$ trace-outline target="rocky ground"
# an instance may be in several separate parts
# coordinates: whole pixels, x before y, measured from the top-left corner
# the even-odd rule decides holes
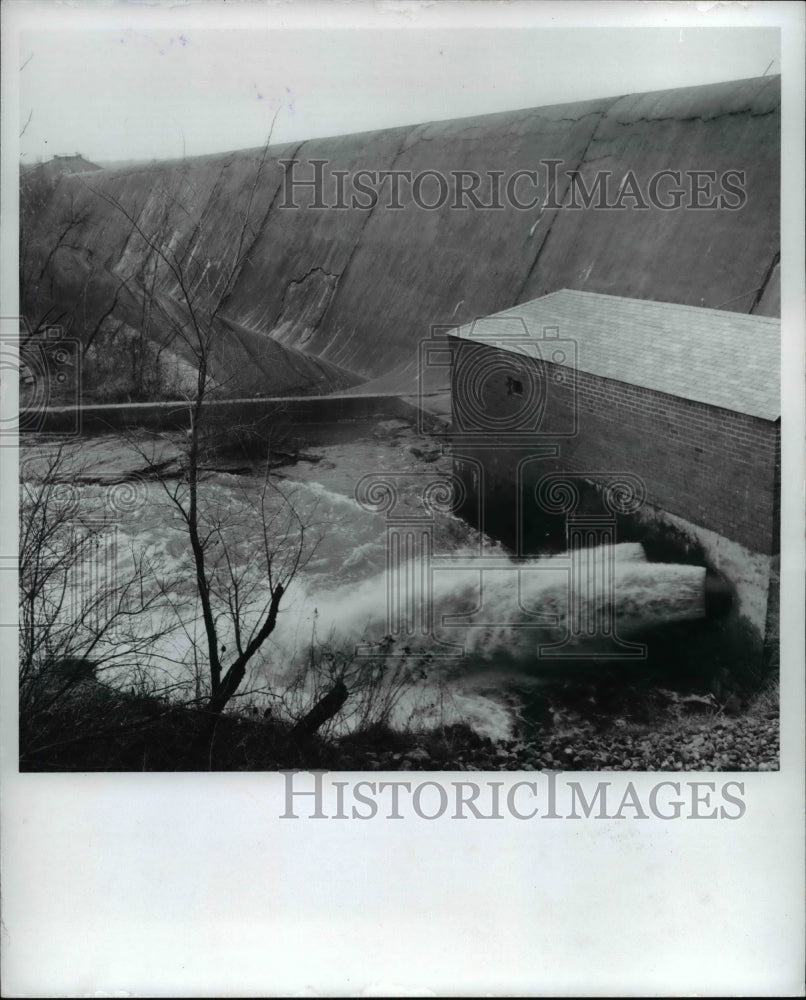
[[[714,707],[692,714],[671,712],[666,719],[644,724],[617,718],[604,726],[577,722],[569,724],[561,720],[547,730],[516,739],[493,742],[458,727],[399,743],[392,749],[378,751],[362,745],[359,739],[342,741],[332,765],[342,769],[495,771],[500,770],[624,771],[766,771],[779,769],[779,711],[770,695],[766,695],[746,713],[731,716]]]
[[[409,749],[368,755],[364,767],[371,770],[461,770],[466,771],[529,770],[600,771],[755,771],[778,770],[778,718],[732,718],[696,725],[681,740],[679,731],[651,732],[624,724],[602,733],[581,732],[559,735],[549,734],[534,743],[517,740],[500,742],[482,741],[476,744],[470,739],[455,754],[427,739]],[[342,766],[355,759],[348,753],[342,757]]]

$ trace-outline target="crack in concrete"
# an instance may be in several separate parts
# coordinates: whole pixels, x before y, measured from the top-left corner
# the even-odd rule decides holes
[[[626,127],[643,122],[656,123],[671,121],[682,122],[694,122],[699,121],[705,123],[715,121],[721,118],[745,115],[753,117],[763,117],[780,112],[780,107],[774,107],[765,111],[755,111],[751,106],[733,111],[722,111],[709,116],[700,115],[680,116],[671,115],[654,117],[644,116],[625,121],[614,117],[614,123],[621,126]]]
[[[780,250],[775,253],[763,279],[762,283],[757,290],[756,295],[748,312],[752,314],[759,305],[765,293],[774,272],[780,261]]]
[[[318,265],[310,268],[301,277],[292,279],[286,284],[278,311],[269,327],[270,330],[274,330],[278,325],[285,312],[287,299],[292,286],[297,286],[302,284],[316,273],[322,274],[327,278],[335,280],[330,296],[331,300],[343,273],[338,273],[328,272]]]
[[[315,273],[318,272],[329,278],[340,279],[341,273],[330,272],[319,266],[314,266],[309,269],[302,277],[293,279],[288,283],[287,288],[293,285],[301,284],[308,278]]]
[[[549,240],[553,226],[561,209],[554,209],[554,213],[548,226],[545,231],[542,242],[536,252],[535,256],[516,296],[515,304],[522,302],[525,290],[529,284],[536,269],[540,258]],[[586,161],[586,156],[600,126],[614,106],[622,98],[614,98],[611,104],[602,111],[595,112],[599,119],[591,132],[578,160],[575,170],[565,170],[566,177],[579,172]]]
[[[551,123],[551,124],[565,122],[578,123],[591,116],[600,116],[606,112],[595,110],[583,114],[577,117],[554,117],[547,115],[537,114],[532,111],[525,112],[518,117],[510,120],[515,124],[532,120]],[[482,137],[489,137],[489,122],[465,127],[447,137],[451,140],[473,141],[477,135],[466,135],[466,133],[480,133]],[[440,139],[445,140],[447,136],[443,133],[429,136],[423,134],[412,139],[408,149],[421,142],[433,142]],[[418,131],[445,125],[445,121],[436,121],[412,127],[411,135]],[[510,112],[494,113],[489,117],[510,116]],[[536,131],[535,135],[551,135],[551,131]]]

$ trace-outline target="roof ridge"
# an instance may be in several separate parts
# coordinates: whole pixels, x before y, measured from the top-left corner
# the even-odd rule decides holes
[[[781,321],[780,317],[769,317],[751,313],[720,309],[715,307],[693,305],[689,303],[677,303],[664,300],[645,299],[608,293],[577,289],[564,288],[517,304],[513,309],[560,295],[584,296],[633,304],[655,309],[662,308],[673,310],[694,310],[700,313],[708,313],[729,316],[733,319],[745,320],[780,325]]]
[[[766,420],[780,418],[780,356],[781,322],[777,318],[570,289],[563,289],[456,327],[453,335],[521,354],[540,357],[540,329],[565,327],[564,339],[576,345],[566,365],[602,378],[607,378]],[[489,325],[498,318],[524,323],[528,338],[506,343],[506,330]]]

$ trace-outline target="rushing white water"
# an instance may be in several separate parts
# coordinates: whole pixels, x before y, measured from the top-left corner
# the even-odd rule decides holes
[[[409,713],[423,717],[418,701],[441,692],[440,712],[451,722],[470,717],[475,728],[499,737],[511,728],[512,714],[508,708],[502,712],[502,692],[515,677],[536,679],[547,665],[558,665],[557,653],[567,658],[641,656],[640,650],[628,641],[630,635],[660,624],[701,618],[704,613],[704,567],[646,563],[640,546],[627,544],[587,551],[586,557],[594,568],[613,561],[613,589],[606,593],[572,580],[567,555],[497,565],[492,571],[475,568],[484,562],[476,554],[448,559],[435,573],[431,608],[434,627],[430,634],[401,631],[383,646],[382,639],[389,634],[389,572],[385,570],[353,586],[309,592],[305,581],[289,591],[289,615],[281,621],[272,641],[282,661],[293,663],[306,636],[327,636],[331,646],[355,657],[355,663],[385,656],[391,665],[398,658],[426,666],[414,691],[404,694],[394,718],[401,724]],[[539,616],[551,615],[556,623],[546,625]],[[404,578],[412,579],[405,565],[401,568]],[[425,716],[436,722],[436,711]],[[571,606],[579,610],[575,622]]]
[[[449,513],[437,514],[430,523],[428,553],[417,550],[388,565],[389,541],[385,516],[366,512],[351,492],[363,469],[400,461],[400,451],[371,442],[371,451],[323,449],[334,461],[296,465],[267,496],[258,477],[211,473],[200,491],[208,524],[222,524],[221,538],[208,548],[208,567],[224,574],[227,559],[255,601],[243,611],[247,624],[255,624],[269,594],[259,528],[266,515],[276,518],[273,538],[288,536],[275,554],[275,568],[287,567],[296,539],[294,523],[306,525],[304,564],[286,589],[276,629],[254,661],[253,683],[264,681],[273,692],[284,691],[286,708],[301,711],[341,676],[352,693],[336,729],[384,717],[396,725],[465,721],[490,736],[509,735],[517,710],[507,685],[514,677],[539,679],[546,664],[556,667],[566,657],[636,656],[629,636],[660,624],[703,617],[705,568],[646,562],[641,545],[628,543],[527,560],[511,560],[502,548]],[[149,667],[163,669],[173,682],[189,676],[204,644],[186,530],[160,484],[140,481],[136,498],[118,521],[117,573],[125,577],[138,558],[147,557],[151,580],[167,597],[149,612],[147,627],[163,634],[153,645]],[[235,644],[224,601],[219,600],[217,627],[222,645],[232,650]],[[103,502],[104,487],[89,484],[78,491],[84,509]],[[295,507],[299,522],[286,520],[289,502]],[[415,497],[401,501],[416,511]]]

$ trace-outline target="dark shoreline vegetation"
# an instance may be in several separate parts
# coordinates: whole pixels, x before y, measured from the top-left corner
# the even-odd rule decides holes
[[[84,680],[31,730],[25,718],[20,719],[20,770],[24,772],[101,771],[272,771],[297,768],[354,771],[481,771],[504,770],[624,771],[749,771],[778,769],[779,737],[778,684],[771,679],[760,692],[744,700],[731,694],[722,705],[712,694],[700,695],[628,686],[621,689],[604,715],[590,686],[562,685],[545,698],[546,724],[527,727],[514,739],[496,741],[480,736],[463,723],[429,729],[399,731],[377,724],[343,737],[295,736],[293,724],[264,716],[252,707],[236,707],[220,716],[210,751],[201,758],[194,748],[194,738],[207,722],[205,711],[147,695],[126,694],[92,680]]]

